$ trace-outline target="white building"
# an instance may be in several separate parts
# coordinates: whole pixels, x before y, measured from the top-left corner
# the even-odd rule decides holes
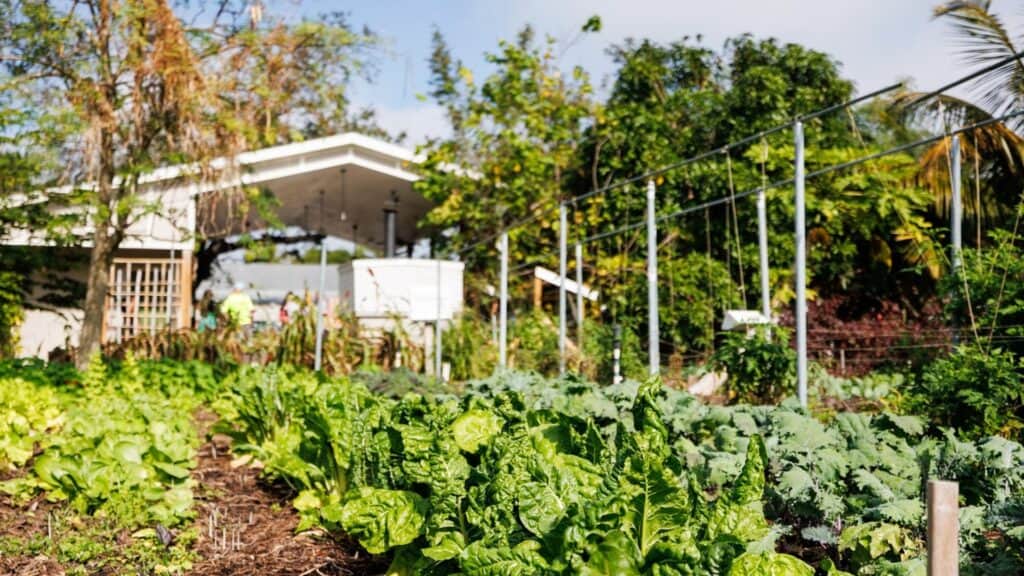
[[[272,194],[280,204],[277,214],[283,225],[344,239],[391,258],[401,246],[412,247],[424,235],[417,225],[432,205],[413,188],[419,159],[408,149],[353,132],[239,154],[232,163],[220,162],[221,173],[234,175],[212,184],[190,176],[186,167],[168,167],[156,171],[145,178],[143,196],[152,208],[131,225],[111,268],[104,332],[107,339],[124,339],[143,333],[191,326],[197,231],[204,230],[207,236],[228,236],[267,227],[250,215],[244,222],[223,205],[223,190],[240,186],[259,188]],[[335,267],[327,272],[347,288],[335,296],[348,303],[372,326],[384,310],[412,322],[430,322],[450,319],[462,306],[462,264],[401,258],[390,261],[380,259],[352,262],[343,271]],[[26,355],[46,356],[53,348],[69,343],[76,346],[82,318],[81,309],[28,310],[21,332],[22,351]],[[4,240],[7,245],[44,246],[45,240],[30,233],[20,233]],[[441,285],[424,271],[443,268]],[[83,269],[68,269],[67,274],[84,280]],[[308,284],[308,273],[289,276]],[[279,288],[289,289],[288,277]],[[79,236],[88,237],[88,230],[82,229]]]

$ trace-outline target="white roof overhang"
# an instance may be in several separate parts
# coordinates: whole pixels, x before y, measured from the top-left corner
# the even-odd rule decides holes
[[[209,229],[228,235],[266,227],[251,214],[246,223],[234,213],[222,207],[206,211],[196,209],[214,191],[242,186],[255,186],[269,190],[281,204],[276,213],[283,224],[347,239],[377,249],[384,245],[384,212],[387,207],[396,209],[396,235],[399,243],[412,243],[421,236],[417,225],[432,204],[412,188],[419,177],[413,169],[422,159],[406,148],[357,133],[345,133],[241,153],[231,161],[219,159],[210,164],[212,171],[234,176],[214,181],[204,181],[194,176],[196,166],[171,166],[158,169],[142,178],[144,201],[150,207],[129,229],[122,248],[191,249],[193,235],[197,228],[197,212],[210,215]],[[20,231],[3,241],[7,244],[42,245],[47,241],[30,232]],[[50,195],[70,192],[71,187],[48,190]],[[77,232],[84,239],[91,234],[87,225]]]

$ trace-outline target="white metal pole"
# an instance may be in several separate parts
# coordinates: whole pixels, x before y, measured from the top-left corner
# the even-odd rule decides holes
[[[762,189],[758,191],[757,200],[758,227],[759,243],[759,259],[760,277],[761,305],[762,313],[766,319],[772,319],[769,269],[768,248],[767,214],[766,190]]]
[[[656,194],[655,181],[649,180],[647,187],[647,259],[649,348],[649,373],[656,376],[660,371],[659,319],[658,300],[657,237],[655,208]]]
[[[504,369],[507,365],[508,299],[508,232],[502,232],[499,242],[500,262],[499,315],[499,366]]]
[[[583,339],[584,335],[584,323],[585,319],[584,308],[583,285],[583,255],[582,244],[576,243],[575,248],[576,272],[577,293],[576,291],[577,315],[577,345],[582,355],[584,345]]]
[[[798,395],[801,406],[807,408],[807,335],[806,318],[807,314],[806,303],[806,248],[805,215],[805,176],[804,135],[802,122],[796,121],[794,125],[795,165],[795,220],[796,272],[795,284],[796,298],[796,314],[797,374]]]
[[[951,263],[953,278],[959,277],[962,265],[962,209],[961,186],[961,146],[959,136],[953,135],[951,145],[951,207],[950,211],[951,223]],[[959,319],[954,311],[953,318],[953,344],[959,343]]]
[[[564,374],[566,370],[566,353],[567,295],[566,291],[567,273],[567,207],[564,203],[559,206],[559,335],[559,373]]]
[[[437,270],[436,286],[437,294],[435,329],[435,343],[434,347],[435,357],[435,377],[439,380],[444,380],[442,361],[442,295],[442,264],[440,258],[436,256]]]
[[[962,209],[961,186],[961,146],[959,136],[953,136],[951,146],[951,186],[952,192],[951,221],[952,265],[954,273],[958,273],[962,265]]]
[[[325,299],[327,259],[326,237],[322,237],[321,242],[320,275],[319,290],[317,298],[316,336],[315,351],[315,360],[314,367],[316,371],[320,371],[322,366],[323,330],[323,323]]]

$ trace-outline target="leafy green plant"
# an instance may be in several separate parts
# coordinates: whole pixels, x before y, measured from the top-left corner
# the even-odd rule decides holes
[[[509,358],[509,366],[518,370],[537,372],[541,374],[552,375],[558,372],[558,337],[557,324],[541,310],[531,310],[514,318],[510,325]]]
[[[64,425],[48,437],[44,450],[31,463],[32,475],[15,479],[6,484],[7,490],[22,494],[42,488],[50,500],[66,500],[81,514],[103,514],[130,528],[160,523],[173,527],[191,517],[193,479],[189,476],[198,440],[191,421],[191,412],[198,404],[198,397],[192,388],[169,381],[151,386],[143,377],[144,369],[129,356],[115,371],[94,357],[87,372],[82,376],[83,388],[68,394],[63,415]]]
[[[442,350],[443,360],[451,364],[451,378],[456,381],[485,377],[491,373],[497,365],[497,349],[492,339],[489,325],[478,315],[471,311],[463,311],[444,333]]]
[[[63,423],[63,414],[54,389],[16,378],[2,378],[0,382],[0,470],[7,470],[22,466],[33,456],[37,447],[44,447],[50,435],[56,432]]]
[[[787,344],[787,340],[780,330],[775,329],[774,338],[769,339],[766,332],[756,331],[750,335],[735,333],[724,333],[722,342],[711,357],[711,365],[728,373],[728,379],[726,385],[730,401],[739,401],[749,403],[774,403],[794,390],[795,355]]]
[[[909,410],[921,414],[934,426],[954,427],[968,438],[981,438],[995,434],[1017,439],[1024,425],[1024,390],[1022,386],[1019,360],[1011,352],[997,348],[986,350],[978,346],[967,345],[957,348],[950,356],[938,360],[926,367],[917,382],[911,388]]]

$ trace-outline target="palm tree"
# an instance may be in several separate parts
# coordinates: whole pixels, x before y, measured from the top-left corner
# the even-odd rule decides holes
[[[1024,38],[1013,39],[999,16],[991,11],[991,0],[957,0],[943,3],[934,9],[933,18],[951,23],[955,43],[965,64],[977,69],[995,67],[974,79],[967,85],[971,98],[966,99],[944,94],[921,102],[919,93],[907,92],[896,97],[896,106],[916,120],[943,131],[994,120],[1009,113],[1024,110],[1024,62],[1019,56]],[[977,243],[981,243],[983,222],[996,223],[1015,214],[1022,191],[1019,179],[1024,163],[1024,140],[1021,136],[1024,116],[1019,116],[963,133],[961,137],[963,172],[970,182],[970,189],[964,192],[964,212],[974,218]],[[947,215],[950,201],[949,168],[949,138],[924,151],[921,158],[921,178],[935,193],[937,213]]]

